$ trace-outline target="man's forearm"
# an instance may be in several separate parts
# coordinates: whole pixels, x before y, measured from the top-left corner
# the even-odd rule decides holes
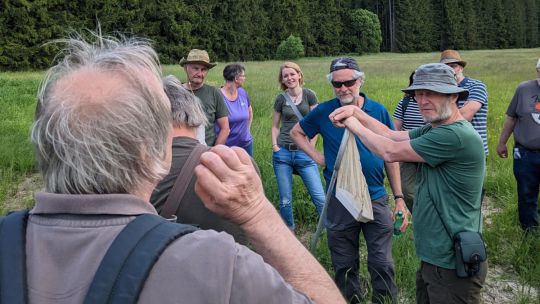
[[[515,118],[506,115],[506,119],[503,126],[499,140],[499,144],[507,145],[506,144],[510,136],[513,132],[515,126],[516,120]]]
[[[242,226],[257,251],[267,263],[271,265],[281,274],[284,279],[296,289],[306,294],[317,303],[345,303],[343,297],[330,277],[324,269],[302,244],[298,240],[285,225],[273,207],[270,202],[266,202],[264,209],[258,214],[257,218],[249,222]]]
[[[354,117],[356,117],[362,124],[373,132],[379,135],[383,136],[387,138],[392,138],[391,136],[391,132],[392,130],[387,126],[376,119],[370,116],[364,112],[360,110],[359,111],[355,111],[355,113]]]
[[[230,131],[229,129],[221,129],[220,132],[219,132],[215,142],[215,145],[225,145],[226,142]]]
[[[357,121],[355,117],[349,117],[345,123],[348,129],[359,137],[364,145],[372,152],[382,159],[389,162],[393,162],[394,160],[389,158],[389,155],[395,145],[395,142],[371,130],[358,121]]]
[[[290,135],[293,140],[298,146],[304,152],[318,164],[322,166],[325,165],[324,161],[324,157],[321,152],[318,151],[310,142],[306,135],[302,130],[298,123],[291,129]]]
[[[389,183],[391,188],[394,195],[402,195],[401,180],[400,174],[399,163],[397,162],[385,162],[385,167]]]

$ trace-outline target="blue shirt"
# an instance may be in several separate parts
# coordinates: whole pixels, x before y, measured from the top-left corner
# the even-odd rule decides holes
[[[344,129],[335,127],[330,120],[328,115],[341,106],[340,101],[336,98],[321,104],[314,109],[300,122],[300,126],[306,135],[311,138],[318,134],[322,135],[326,167],[323,172],[327,187],[330,182],[334,166],[344,131]],[[371,200],[375,200],[387,194],[384,185],[384,161],[368,150],[366,146],[355,136],[357,147],[360,154],[360,158],[362,170],[367,182]],[[384,106],[370,99],[362,93],[361,94],[364,98],[364,103],[362,109],[366,113],[389,127],[395,129],[391,118]]]

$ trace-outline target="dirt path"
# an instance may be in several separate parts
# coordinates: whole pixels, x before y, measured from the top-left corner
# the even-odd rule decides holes
[[[483,293],[484,304],[511,304],[516,303],[520,296],[527,295],[531,298],[536,298],[538,294],[538,290],[530,286],[524,285],[520,283],[516,274],[513,269],[503,266],[490,264],[486,281]],[[39,174],[34,174],[27,177],[19,186],[15,196],[6,200],[6,210],[14,210],[32,206],[33,197],[34,193],[43,189],[43,183]],[[486,226],[491,225],[491,215],[500,211],[494,207],[490,200],[487,196],[484,201],[483,210],[483,214]],[[312,231],[302,231],[297,235],[301,242],[308,247]]]

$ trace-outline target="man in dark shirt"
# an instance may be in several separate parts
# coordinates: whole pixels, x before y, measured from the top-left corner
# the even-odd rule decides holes
[[[210,62],[208,53],[204,50],[192,49],[186,58],[182,58],[179,64],[184,70],[188,80],[183,84],[185,88],[194,94],[200,101],[203,107],[204,112],[208,120],[205,131],[206,144],[210,146],[221,144],[225,144],[230,132],[228,117],[228,110],[220,90],[205,83],[205,80],[210,69],[216,66],[216,63]],[[215,125],[219,126],[219,131],[216,135]]]
[[[162,180],[158,184],[154,190],[150,199],[157,211],[161,213],[164,205],[168,198],[180,172],[185,165],[188,158],[197,145],[200,145],[196,139],[197,127],[206,125],[208,122],[198,98],[182,87],[181,83],[174,76],[170,75],[163,78],[163,83],[165,92],[171,103],[171,107],[173,126],[172,157],[171,168],[169,174]],[[248,243],[245,235],[238,225],[232,223],[216,215],[205,207],[195,192],[194,187],[196,180],[194,172],[190,172],[191,179],[175,213],[178,221],[182,223],[195,225],[203,229],[212,229],[218,231],[224,231],[232,235],[238,243],[244,244]]]

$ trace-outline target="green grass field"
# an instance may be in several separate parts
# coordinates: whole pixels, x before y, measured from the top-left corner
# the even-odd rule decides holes
[[[495,151],[507,106],[518,83],[537,77],[534,69],[540,53],[538,49],[462,51],[461,55],[468,63],[464,74],[484,81],[488,87],[489,99],[488,136],[490,152],[488,159],[485,186],[491,212],[486,218],[484,232],[488,247],[490,265],[499,265],[517,275],[518,283],[540,288],[540,240],[538,236],[524,236],[518,226],[515,183],[512,171],[512,161],[499,159]],[[4,213],[7,200],[15,195],[19,183],[36,170],[28,137],[35,106],[35,96],[42,72],[22,72],[18,73],[0,73],[0,207]],[[255,159],[260,168],[266,194],[271,201],[277,202],[278,198],[276,181],[271,163],[272,155],[270,133],[274,97],[280,92],[277,77],[280,61],[245,62],[247,79],[245,87],[251,98],[254,111],[253,128]],[[386,53],[356,57],[366,73],[366,82],[362,89],[369,97],[383,103],[391,114],[402,95],[400,89],[407,86],[409,73],[421,64],[438,61],[439,53],[397,54]],[[417,263],[409,231],[394,242],[394,255],[397,281],[403,303],[414,303],[415,274]],[[325,77],[332,57],[319,58],[305,58],[297,61],[303,69],[306,86],[316,92],[321,102],[333,97],[332,89]],[[314,230],[316,215],[307,193],[298,177],[294,177],[294,208],[299,233]],[[528,294],[525,287],[512,299],[517,303],[540,303],[540,296]],[[208,83],[218,86],[223,83],[221,72],[226,63],[221,63],[209,72]],[[318,250],[318,259],[330,271],[330,260],[324,239]],[[179,66],[164,66],[164,74],[174,74],[184,81],[185,77]],[[362,259],[364,268],[366,255],[363,249]],[[362,272],[367,276],[365,267]]]

